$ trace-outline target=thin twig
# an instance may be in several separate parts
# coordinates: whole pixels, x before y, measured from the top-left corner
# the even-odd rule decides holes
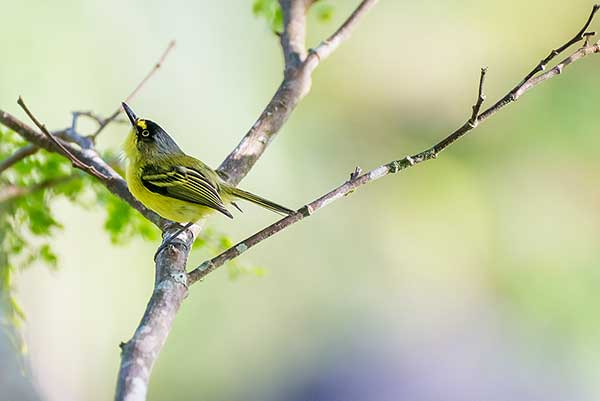
[[[480,109],[485,99],[484,86],[487,69],[482,67],[479,82],[478,97],[469,118],[465,124],[430,148],[416,154],[384,164],[366,173],[359,176],[353,173],[348,181],[301,208],[297,212],[270,225],[212,258],[204,262],[188,273],[187,286],[203,279],[208,274],[249,249],[286,228],[311,215],[322,208],[352,192],[358,187],[426,161],[437,158],[439,154],[457,140],[508,104],[499,102],[484,112],[478,115]],[[570,64],[588,55],[600,52],[600,41],[594,44],[580,49],[562,61],[550,71],[538,76],[530,76],[528,80],[524,80],[507,94],[503,99],[513,92],[522,94],[541,83],[559,74]],[[594,6],[594,10],[591,15],[593,17],[598,7]],[[589,26],[589,19],[585,27]]]
[[[304,42],[305,29],[297,27],[295,21],[305,22],[305,11],[313,2],[307,2],[303,8],[298,7],[292,8],[293,4],[303,3],[303,0],[280,1],[284,17],[284,31],[289,33],[281,37],[282,45],[286,62],[283,81],[257,120],[235,148],[225,159],[218,168],[218,173],[231,184],[238,184],[254,165],[283,126],[301,100],[309,93],[311,85],[311,75],[319,63],[317,52],[323,52],[323,58],[330,54],[345,40],[349,38],[353,28],[372,6],[376,4],[377,0],[363,0],[357,7],[351,15],[322,45],[322,50],[312,51],[307,54],[299,48]],[[295,62],[297,55],[304,58],[300,64]]]
[[[62,142],[49,132],[45,126],[41,123],[36,118],[25,104],[21,96],[17,102],[23,109],[36,126],[51,140],[72,163],[73,166],[89,173],[93,176],[102,180],[105,181],[109,179],[109,177],[99,171],[93,166],[85,163],[78,159],[71,151],[66,148]]]
[[[185,271],[185,262],[195,235],[188,230],[182,233],[183,241],[176,242],[165,251],[160,253],[156,265],[156,279],[153,293],[142,319],[131,340],[123,345],[115,401],[145,399],[151,370],[163,346],[178,309],[187,293],[187,275]],[[304,1],[306,6],[313,4],[311,0],[280,1],[284,14],[291,17],[285,21],[290,36],[295,38],[289,49],[300,55],[302,63],[288,62],[295,57],[287,57],[283,81],[258,119],[238,145],[227,157],[218,169],[219,174],[233,184],[237,184],[250,170],[266,149],[300,101],[310,91],[311,81],[311,73],[316,65],[308,69],[303,48],[305,27],[292,26],[296,21],[305,24],[305,9],[295,14],[287,8]],[[282,45],[286,54],[284,39],[282,34]]]
[[[558,48],[551,51],[547,57],[540,61],[540,63],[528,74],[525,77],[518,86],[520,86],[524,83],[530,80],[531,77],[542,71],[544,71],[548,64],[556,57],[562,53],[574,44],[590,37],[596,34],[593,32],[587,32],[587,31],[593,20],[595,15],[600,9],[600,4],[595,4],[592,8],[587,20],[581,29],[568,41]]]
[[[85,164],[92,165],[97,170],[102,172],[107,178],[105,179],[99,178],[100,182],[112,193],[126,202],[132,207],[143,215],[146,219],[154,224],[161,230],[171,223],[164,219],[154,212],[144,206],[131,194],[125,181],[115,170],[110,164],[101,157],[95,149],[81,149],[68,143],[62,144],[74,155]],[[0,123],[13,131],[35,146],[53,153],[64,155],[61,150],[52,140],[42,133],[21,121],[11,114],[0,109]]]
[[[119,106],[109,117],[105,118],[90,111],[74,111],[72,121],[70,127],[52,133],[52,134],[74,143],[85,149],[91,149],[96,138],[103,130],[107,125],[116,120],[121,110]],[[0,173],[21,160],[37,152],[39,148],[33,145],[28,145],[16,151],[13,155],[0,162]],[[128,101],[134,97],[145,84],[163,64],[166,58],[175,45],[175,41],[171,41],[159,59],[154,65],[150,71],[128,96],[125,101]],[[77,133],[76,126],[77,121],[80,116],[85,116],[94,120],[98,123],[98,127],[92,135],[85,137]],[[126,119],[122,122],[128,122]]]
[[[92,111],[72,111],[73,119],[76,123],[80,117],[86,117],[92,120],[98,124],[98,125],[102,125],[109,117],[104,117]],[[113,120],[113,122],[123,124],[129,123],[129,120],[125,118],[118,118]],[[72,124],[71,129],[77,133],[76,124]]]
[[[359,21],[379,0],[363,0],[350,16],[346,20],[334,33],[315,48],[311,50],[306,61],[309,65],[315,65],[327,58],[339,47],[339,45],[349,38],[353,30]]]
[[[140,90],[155,73],[159,70],[169,54],[175,45],[175,41],[171,40],[157,62],[153,66],[152,68],[127,97],[124,102],[130,101]],[[97,137],[104,129],[108,125],[114,120],[115,120],[122,111],[122,107],[120,105],[110,116],[99,123],[99,127],[97,129],[90,137],[94,142]]]
[[[527,89],[526,85],[537,73],[544,71],[552,60],[574,44],[585,39],[585,42],[588,42],[589,38],[595,34],[592,32],[587,32],[587,30],[591,24],[596,14],[600,9],[600,4],[595,4],[582,28],[569,40],[559,47],[551,51],[548,56],[539,62],[515,87],[480,116],[480,120],[488,118],[492,114],[500,107],[517,100]],[[584,44],[584,47],[589,47]]]
[[[484,91],[485,78],[486,76],[487,70],[485,66],[481,70],[478,93],[478,97],[475,104],[473,105],[471,118],[468,122],[475,128],[479,122],[477,118],[479,114],[481,108],[486,97]]]

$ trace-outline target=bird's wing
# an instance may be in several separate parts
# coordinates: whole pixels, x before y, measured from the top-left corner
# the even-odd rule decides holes
[[[141,180],[144,186],[150,191],[170,197],[215,209],[231,218],[233,217],[226,208],[219,194],[218,185],[212,181],[198,169],[178,165],[167,169],[163,169],[149,166],[143,169],[141,175]]]

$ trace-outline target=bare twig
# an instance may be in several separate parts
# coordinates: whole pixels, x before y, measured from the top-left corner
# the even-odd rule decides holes
[[[339,46],[342,43],[350,37],[352,31],[359,21],[379,0],[363,0],[359,5],[343,24],[341,25],[339,29],[315,48],[312,49],[306,61],[310,68],[314,69],[319,62],[322,61],[331,55]]]
[[[485,76],[486,78],[487,68],[485,67],[481,69],[479,85],[478,96],[476,103],[473,105],[471,118],[468,123],[473,126],[474,129],[477,126],[478,122],[477,118],[479,114],[481,108],[486,97],[484,92]]]
[[[152,68],[142,80],[138,84],[134,89],[127,97],[124,102],[130,101],[140,90],[148,81],[160,68],[175,45],[175,41],[171,40],[157,62],[153,66]],[[95,140],[99,134],[103,131],[105,127],[115,120],[122,111],[122,107],[120,105],[110,116],[100,122],[97,130],[89,137],[93,140]]]
[[[17,102],[23,109],[29,117],[42,132],[49,139],[61,150],[61,153],[71,161],[73,166],[87,172],[91,175],[103,181],[108,181],[109,177],[99,171],[92,165],[84,163],[79,159],[58,139],[48,131],[44,124],[40,123],[25,104],[21,96]]]
[[[61,144],[71,153],[85,164],[93,166],[96,170],[100,171],[107,179],[98,178],[108,190],[128,203],[158,227],[162,229],[170,224],[168,221],[162,218],[154,212],[143,206],[129,191],[126,183],[120,175],[93,149],[81,149],[68,143]],[[47,136],[34,129],[7,112],[0,110],[0,123],[5,126],[14,131],[33,145],[51,152],[63,154],[61,148]]]
[[[570,64],[590,54],[600,52],[599,42],[579,50],[550,70],[540,76],[535,73],[525,80],[500,101],[482,113],[478,113],[483,103],[483,92],[485,72],[480,73],[479,95],[468,120],[464,125],[431,148],[419,153],[383,165],[363,175],[357,170],[352,174],[350,180],[318,199],[308,204],[296,213],[279,221],[196,268],[186,275],[185,264],[194,236],[193,232],[186,231],[181,239],[158,256],[155,287],[144,316],[132,339],[124,345],[116,399],[145,399],[150,372],[170,330],[170,326],[187,291],[187,286],[253,246],[365,184],[435,157],[455,141],[524,93],[538,84],[559,74]],[[326,58],[346,38],[357,21],[376,1],[365,0],[336,33],[303,59],[301,63],[290,70],[286,67],[284,81],[256,123],[220,167],[220,172],[229,177],[230,182],[237,183],[244,177],[264,151],[272,138],[277,133],[301,99],[307,94],[310,88],[310,75],[320,60]],[[131,196],[124,181],[103,161],[93,149],[79,149],[67,143],[62,143],[45,132],[41,134],[4,112],[0,111],[0,121],[20,134],[34,144],[65,155],[70,154],[87,166],[91,166],[105,175],[98,177],[111,191],[124,199],[158,225],[164,221],[155,214],[142,206]],[[593,11],[580,36],[588,40],[590,35],[586,31],[596,11]]]
[[[307,8],[314,2],[309,0],[280,0],[284,17],[284,33],[281,38],[286,63],[284,71],[284,78],[276,92],[257,120],[235,148],[220,165],[218,171],[230,184],[238,184],[250,170],[285,123],[297,105],[310,91],[312,73],[319,63],[319,57],[314,56],[314,51],[308,54],[303,48],[304,42],[305,28],[298,27],[296,21],[306,22],[305,14]],[[352,29],[371,7],[376,4],[377,0],[363,0],[352,14],[332,36],[323,42],[323,58],[330,54],[345,40],[350,36]],[[301,62],[296,62],[299,57]]]
[[[73,117],[71,127],[65,131],[75,134],[76,137],[84,139],[86,141],[84,145],[77,143],[83,147],[93,147],[93,142],[89,136],[84,137],[78,134],[77,123],[80,117],[86,117],[92,120],[97,123],[98,127],[105,125],[107,121],[111,118],[109,117],[104,117],[92,111],[74,111],[72,113]],[[112,122],[123,124],[129,123],[128,119],[122,118],[113,118]]]
[[[435,159],[439,154],[457,140],[508,104],[499,102],[482,113],[478,114],[485,99],[484,86],[487,69],[482,68],[479,81],[478,96],[470,117],[465,124],[432,147],[416,154],[384,164],[358,177],[354,172],[348,181],[300,209],[296,213],[281,219],[203,263],[188,273],[188,286],[202,279],[211,272],[256,245],[286,228],[311,215],[318,210],[354,191],[357,188],[368,183],[431,159]],[[509,92],[507,96],[514,92],[521,95],[541,83],[559,74],[570,64],[590,54],[600,53],[600,42],[581,48],[562,61],[554,68],[539,76],[530,76],[528,80],[523,80],[519,85]],[[592,17],[598,9],[595,5]],[[589,19],[585,28],[590,24]]]
[[[75,143],[83,149],[89,149],[93,148],[93,144],[89,138],[78,135],[76,127],[76,120],[81,116],[85,116],[90,118],[99,123],[104,119],[92,112],[86,111],[87,112],[77,111],[73,113],[73,119],[71,127],[61,130],[52,132],[53,135],[68,142]],[[19,149],[12,155],[0,163],[0,173],[11,167],[20,161],[38,152],[40,148],[31,144],[29,144]],[[115,122],[130,123],[123,119],[120,119]]]
[[[593,20],[595,15],[600,9],[600,4],[595,4],[592,9],[588,18],[583,27],[568,41],[558,48],[551,51],[548,56],[541,61],[530,73],[526,75],[522,82],[517,86],[521,86],[539,72],[544,71],[548,64],[556,57],[562,53],[574,44],[579,42],[584,39],[587,40],[591,36],[596,34],[593,32],[587,32],[587,31]]]
[[[524,79],[520,82],[509,92],[505,96],[499,100],[482,115],[479,120],[486,119],[497,110],[501,107],[509,103],[516,101],[524,92],[528,90],[528,83],[531,84],[533,77],[540,72],[544,71],[549,63],[556,57],[562,53],[572,45],[585,39],[584,47],[590,47],[586,45],[589,39],[595,33],[587,31],[595,16],[600,8],[600,4],[595,4],[592,9],[588,18],[581,29],[569,40],[559,47],[551,51],[547,57],[542,60],[526,75]]]
[[[121,111],[119,106],[109,117],[104,118],[97,114],[90,111],[74,111],[72,121],[70,127],[51,133],[54,135],[76,144],[85,149],[92,149],[95,139],[104,129],[107,125],[116,120]],[[128,101],[134,97],[145,84],[156,72],[162,65],[168,55],[175,45],[175,41],[171,41],[159,59],[149,72],[128,96],[125,101]],[[34,154],[40,149],[35,146],[29,145],[20,149],[8,158],[0,163],[0,173],[26,157]],[[98,123],[98,127],[94,133],[87,137],[78,134],[76,127],[77,120],[81,116],[85,116],[94,120]],[[128,122],[124,119],[123,122]]]

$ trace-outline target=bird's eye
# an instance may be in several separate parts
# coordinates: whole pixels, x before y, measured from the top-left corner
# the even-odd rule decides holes
[[[145,137],[149,137],[150,134],[148,130],[143,130],[141,133],[142,136]]]

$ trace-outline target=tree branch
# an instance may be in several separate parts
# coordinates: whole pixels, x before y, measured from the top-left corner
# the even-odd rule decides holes
[[[73,167],[78,168],[103,181],[109,181],[110,177],[97,170],[93,165],[84,163],[79,159],[63,144],[61,140],[57,138],[48,131],[44,124],[40,123],[28,108],[20,96],[17,102],[23,109],[29,117],[34,123],[43,133],[60,151],[60,152],[72,162]]]
[[[53,135],[77,144],[82,148],[87,149],[93,148],[94,142],[98,135],[112,122],[116,119],[121,112],[120,106],[108,118],[103,118],[96,114],[90,111],[83,112],[79,111],[73,112],[73,116],[71,126],[62,130],[53,133]],[[142,79],[126,99],[127,102],[134,97],[163,64],[166,58],[175,45],[175,41],[171,41],[159,59],[154,65],[147,75]],[[17,152],[0,163],[0,173],[7,169],[16,163],[25,158],[36,153],[40,149],[33,145],[28,145],[16,151]],[[98,127],[92,135],[85,137],[79,134],[76,129],[76,124],[80,116],[86,116],[93,119],[98,123]]]
[[[430,148],[416,154],[384,164],[362,175],[359,168],[353,173],[348,181],[301,208],[294,214],[281,219],[203,263],[188,273],[188,286],[201,280],[208,274],[249,249],[286,228],[313,214],[318,210],[337,200],[341,199],[361,186],[418,164],[435,158],[450,145],[506,106],[510,101],[502,101],[502,99],[516,99],[539,84],[560,74],[569,65],[589,55],[600,52],[600,41],[590,45],[586,45],[575,52],[545,73],[537,76],[528,74],[529,78],[523,80],[497,103],[479,115],[479,111],[485,99],[484,86],[487,69],[482,67],[479,81],[478,96],[470,117],[465,124]],[[553,56],[542,61],[546,63],[574,43],[572,39],[557,50]],[[599,7],[595,6],[582,32],[586,30]],[[579,41],[584,39],[585,35],[579,33],[576,37]]]
[[[305,40],[306,34],[306,12],[309,5],[306,0],[279,0],[283,16],[283,23],[284,29],[280,37],[281,46],[283,51],[285,68],[284,74],[286,76],[291,73],[301,65],[306,56]]]
[[[315,67],[307,68],[306,55],[304,48],[305,25],[306,21],[305,15],[307,7],[312,4],[312,0],[280,0],[284,16],[284,33],[281,38],[285,61],[284,80],[256,122],[233,151],[228,155],[217,171],[232,184],[238,184],[250,170],[266,149],[273,138],[279,131],[299,102],[310,90],[311,80],[310,75]],[[165,256],[167,252],[160,253],[157,265],[157,272],[165,269],[163,281],[156,280],[155,289],[142,319],[132,339],[127,344],[136,344],[131,347],[127,345],[123,348],[115,400],[145,400],[150,371],[167,337],[173,320],[187,292],[187,275],[185,271],[185,260],[195,236],[187,233],[185,239],[168,247],[170,256]],[[180,253],[186,256],[171,260],[174,256],[171,252]]]
[[[9,157],[1,162],[0,163],[0,174],[4,171],[25,158],[36,153],[40,149],[35,146],[30,144],[21,148]]]
[[[182,303],[188,292],[185,269],[188,255],[195,237],[194,233],[186,231],[177,238],[177,243],[159,254],[156,263],[155,286],[142,319],[131,340],[120,345],[122,350],[120,371],[119,370],[115,400],[142,401],[146,399],[149,378],[154,364],[167,338],[176,315]]]
[[[455,141],[524,93],[538,84],[559,74],[570,64],[590,54],[600,52],[599,42],[579,50],[560,63],[553,69],[541,75],[535,73],[525,80],[489,109],[479,114],[484,101],[483,91],[485,71],[481,73],[477,100],[466,123],[430,149],[383,165],[365,174],[355,171],[347,182],[307,205],[294,214],[278,221],[186,274],[185,265],[198,227],[185,232],[169,247],[158,255],[154,290],[144,315],[132,339],[122,346],[122,358],[117,387],[116,400],[145,400],[150,372],[167,337],[176,314],[187,292],[188,285],[199,280],[218,267],[271,236],[367,183],[433,158]],[[284,14],[286,35],[282,35],[282,45],[286,62],[283,82],[257,121],[244,137],[240,143],[221,164],[219,172],[235,185],[246,175],[291,114],[299,102],[310,90],[312,72],[321,60],[329,56],[349,35],[359,19],[377,0],[363,0],[355,11],[337,31],[314,50],[307,54],[304,48],[305,27],[295,25],[299,18],[305,23],[306,6],[312,1],[280,0]],[[37,132],[5,112],[0,111],[0,121],[20,134],[33,144],[54,152],[69,155],[89,167],[88,173],[93,173],[93,169],[100,173],[97,177],[109,190],[129,203],[162,229],[167,222],[143,206],[131,196],[124,181],[98,154],[94,149],[80,149],[70,144],[55,139],[39,124],[44,134]],[[577,41],[590,38],[586,31],[597,10],[596,6],[582,31],[576,35],[569,46],[564,45],[554,52],[558,54]],[[546,57],[544,66],[556,56]],[[301,14],[298,4],[304,4],[304,9]]]
[[[126,183],[120,175],[105,161],[100,156],[94,149],[80,149],[68,143],[61,144],[76,158],[85,164],[91,166],[103,175],[108,179],[97,178],[106,186],[108,190],[128,203],[150,221],[162,229],[170,223],[154,212],[144,207],[129,191]],[[0,123],[16,132],[33,145],[51,152],[63,154],[60,147],[48,137],[42,133],[38,132],[7,112],[0,110]]]
[[[307,55],[304,47],[305,27],[299,28],[297,21],[301,21],[306,24],[306,9],[314,2],[309,0],[280,0],[284,18],[284,33],[281,38],[285,61],[284,78],[275,94],[254,124],[236,147],[221,164],[218,171],[228,182],[236,186],[250,170],[285,123],[297,105],[310,91],[311,83],[311,75],[318,64],[318,58]],[[349,18],[344,23],[326,42],[332,42],[327,47],[326,53],[331,54],[340,43],[348,38],[353,28],[370,7],[374,5],[377,0],[363,0]],[[302,63],[296,63],[298,57]]]
[[[315,68],[319,63],[331,55],[343,42],[349,38],[353,30],[360,20],[379,0],[363,0],[355,10],[341,26],[338,30],[314,49],[312,49],[306,61],[306,63],[311,70]]]

